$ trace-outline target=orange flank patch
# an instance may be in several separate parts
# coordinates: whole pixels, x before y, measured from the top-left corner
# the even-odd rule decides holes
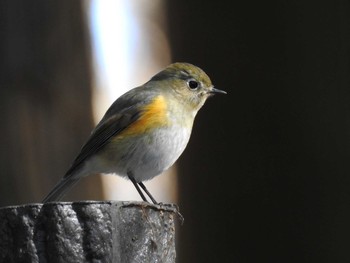
[[[149,104],[144,106],[142,109],[141,117],[133,123],[118,135],[117,137],[129,136],[142,134],[143,133],[154,128],[168,125],[168,118],[166,113],[167,107],[166,102],[163,96],[159,95]]]

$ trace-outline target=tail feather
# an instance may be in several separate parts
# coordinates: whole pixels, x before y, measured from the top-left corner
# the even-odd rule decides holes
[[[55,186],[50,192],[44,199],[42,202],[43,203],[54,201],[59,201],[65,194],[68,190],[69,190],[78,182],[79,178],[73,178],[65,177],[55,185]]]

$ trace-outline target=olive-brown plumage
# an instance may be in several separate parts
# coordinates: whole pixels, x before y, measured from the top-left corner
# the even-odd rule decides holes
[[[82,177],[98,173],[113,173],[131,180],[144,201],[147,201],[142,191],[143,189],[155,204],[155,201],[142,182],[153,178],[172,166],[184,150],[189,140],[195,116],[208,97],[216,93],[226,93],[214,88],[210,79],[204,71],[193,65],[186,63],[173,63],[157,74],[142,86],[132,89],[117,99],[107,111],[102,119],[92,132],[90,137],[63,178],[53,189],[42,202],[58,200]]]

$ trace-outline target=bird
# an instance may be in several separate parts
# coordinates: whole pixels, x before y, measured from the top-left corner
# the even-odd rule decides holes
[[[224,90],[215,89],[209,77],[201,68],[189,63],[177,62],[171,64],[155,75],[143,85],[130,90],[115,100],[95,128],[68,170],[63,177],[54,187],[44,199],[43,203],[61,200],[66,193],[82,178],[94,174],[115,174],[130,180],[133,184],[144,202],[148,202],[146,194],[154,204],[158,203],[143,183],[159,175],[173,165],[185,149],[190,138],[195,117],[197,113],[208,98],[215,94],[226,94]]]

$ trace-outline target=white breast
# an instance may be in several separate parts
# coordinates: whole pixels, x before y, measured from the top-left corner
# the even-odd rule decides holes
[[[127,166],[131,169],[134,176],[137,181],[142,181],[150,179],[166,170],[175,163],[186,147],[190,137],[191,130],[186,128],[174,127],[159,129],[143,139],[135,149],[135,154],[131,157]]]
[[[113,173],[126,178],[130,172],[137,182],[149,180],[160,174],[174,164],[184,150],[190,138],[191,129],[177,126],[171,126],[158,129],[148,133],[147,135],[137,136],[130,138],[123,143],[119,143],[116,147],[109,145],[108,149],[103,151],[99,154],[92,157],[85,165],[81,171],[81,177],[93,173]]]

